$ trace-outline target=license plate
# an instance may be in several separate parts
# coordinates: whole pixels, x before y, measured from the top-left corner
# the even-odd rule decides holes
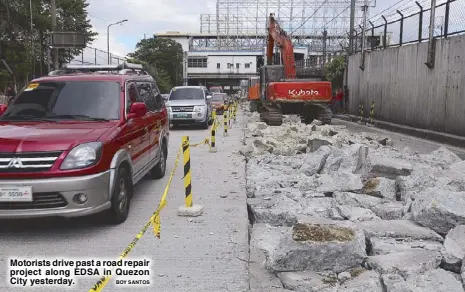
[[[0,187],[0,202],[29,202],[33,201],[32,191],[32,187],[24,186],[2,186],[4,187]]]
[[[174,117],[177,118],[189,118],[192,116],[189,114],[175,114]]]

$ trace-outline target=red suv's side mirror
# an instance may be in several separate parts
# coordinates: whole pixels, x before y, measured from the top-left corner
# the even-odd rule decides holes
[[[4,104],[0,104],[0,116],[7,110],[8,106]]]
[[[131,104],[130,110],[127,116],[128,119],[131,119],[140,117],[145,116],[147,112],[147,108],[144,102],[136,102]]]

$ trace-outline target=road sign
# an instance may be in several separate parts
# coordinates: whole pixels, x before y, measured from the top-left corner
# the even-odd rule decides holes
[[[73,32],[52,32],[51,35],[51,46],[55,48],[85,48],[87,43],[87,35],[83,33]]]

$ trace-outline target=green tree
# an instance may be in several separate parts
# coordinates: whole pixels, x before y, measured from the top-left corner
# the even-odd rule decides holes
[[[346,64],[345,57],[343,56],[336,56],[332,61],[326,64],[325,69],[325,76],[327,80],[332,82],[333,87],[336,87],[341,88],[343,85],[343,80]]]
[[[149,63],[135,59],[130,59],[130,58],[126,60],[130,63],[140,64],[143,65],[148,74],[152,76],[156,81],[160,91],[163,93],[169,92],[172,88],[170,78],[168,74],[163,70],[159,68],[157,69],[149,64]]]
[[[177,85],[182,84],[182,67],[183,53],[182,46],[175,41],[169,39],[159,38],[150,38],[148,39],[144,39],[137,43],[135,52],[130,54],[129,57],[146,62],[155,68],[157,73],[156,76],[161,80],[166,81],[167,76],[170,84],[165,88],[170,88]],[[165,87],[165,85],[158,84],[161,87]]]
[[[2,64],[0,64],[1,75],[0,82],[0,90],[3,89],[3,83],[10,81],[5,76],[17,80],[19,84],[23,83],[34,76],[47,74],[46,37],[46,30],[51,31],[52,27],[51,18],[51,9],[49,0],[1,0],[0,3],[0,53],[7,61],[14,72],[14,78],[8,75]],[[88,37],[88,42],[92,41],[96,34],[92,31],[90,22],[87,18],[87,11],[88,3],[84,0],[57,0],[57,31],[70,31],[86,33]],[[59,52],[59,61],[61,64],[68,61],[75,55],[80,53],[79,49],[66,50],[62,49]],[[31,15],[30,2],[32,5],[32,30],[31,27]]]

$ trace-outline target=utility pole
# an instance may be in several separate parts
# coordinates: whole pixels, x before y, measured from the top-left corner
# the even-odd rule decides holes
[[[183,53],[183,85],[186,86],[188,85],[188,71],[187,73],[188,65],[188,52],[186,51],[184,52]]]
[[[52,28],[52,32],[51,36],[53,40],[53,36],[56,31],[57,22],[56,15],[56,0],[51,0],[51,12]],[[57,48],[53,48],[53,66],[54,70],[57,70],[58,68],[58,50]]]
[[[431,0],[430,22],[429,27],[429,42],[427,60],[426,64],[428,68],[432,69],[434,68],[435,58],[435,41],[434,37],[435,23],[436,0]]]
[[[356,0],[351,0],[350,13],[350,26],[349,45],[349,55],[352,55],[354,50],[354,42],[355,24],[355,14],[356,4]]]
[[[324,69],[327,59],[327,42],[328,32],[325,30],[323,33],[323,57],[322,64],[323,62],[323,67]]]
[[[34,79],[35,73],[36,69],[35,71],[36,62],[35,57],[34,40],[33,21],[32,2],[32,0],[29,1],[30,15],[30,24],[31,42],[31,53],[32,71],[32,79]]]
[[[361,43],[362,41],[361,52],[361,60],[360,69],[364,70],[365,58],[366,38],[366,30],[367,20],[368,4],[368,0],[366,0],[364,1],[363,12],[363,23],[362,34],[362,38]]]

